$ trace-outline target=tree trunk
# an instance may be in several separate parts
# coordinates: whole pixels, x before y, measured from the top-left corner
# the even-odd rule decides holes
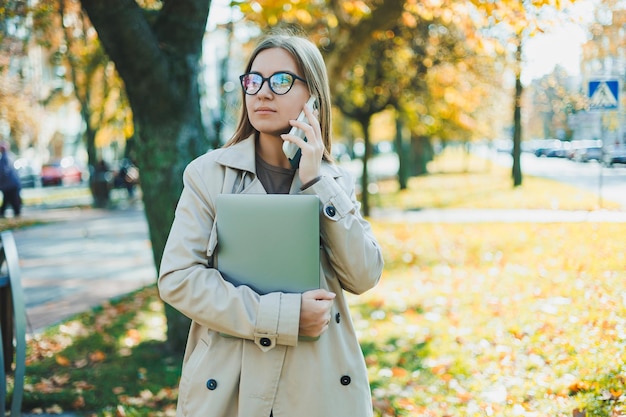
[[[362,170],[361,183],[362,195],[361,193],[362,213],[366,218],[370,213],[370,207],[368,185],[369,185],[368,162],[372,153],[369,132],[370,118],[369,116],[359,120],[363,132],[364,144],[365,147],[362,159],[363,165]]]
[[[521,156],[521,138],[522,134],[521,119],[521,100],[523,91],[523,87],[521,81],[521,70],[522,48],[522,40],[518,38],[518,44],[516,52],[516,72],[513,121],[514,119],[513,144],[512,155],[513,159],[512,172],[513,186],[517,187],[522,185]]]
[[[432,160],[433,154],[430,139],[426,136],[420,135],[411,137],[411,142],[410,159],[411,157],[410,175],[415,176],[423,175],[427,173],[427,163]]]
[[[201,120],[197,79],[204,32],[211,0],[187,0],[165,1],[154,22],[147,22],[147,12],[141,9],[134,0],[81,0],[83,6],[97,31],[103,46],[124,82],[133,114],[136,144],[136,162],[141,173],[143,200],[151,241],[156,276],[174,214],[175,207],[182,189],[182,174],[189,161],[208,150],[208,143]],[[190,320],[168,307],[166,311],[168,323],[168,344],[172,350],[181,352],[184,348]]]
[[[399,164],[398,171],[398,176],[399,186],[400,190],[405,190],[408,186],[408,180],[407,153],[406,147],[404,143],[403,137],[403,133],[404,125],[400,117],[396,117],[396,129],[395,146],[398,157]]]

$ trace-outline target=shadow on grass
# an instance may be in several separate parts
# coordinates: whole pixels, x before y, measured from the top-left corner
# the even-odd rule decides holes
[[[120,415],[115,411],[121,406],[129,416],[166,415],[153,412],[175,408],[182,353],[171,354],[166,348],[163,306],[154,285],[144,288],[74,317],[48,329],[28,342],[23,410],[35,412],[54,412],[73,411],[80,414],[95,416]]]
[[[104,333],[95,333],[88,337],[77,340],[69,347],[48,358],[38,361],[27,366],[26,375],[27,390],[24,395],[23,410],[45,409],[53,405],[65,411],[71,410],[77,412],[100,412],[106,410],[115,410],[118,405],[128,406],[139,413],[150,410],[162,410],[169,407],[175,407],[177,386],[180,373],[181,356],[169,354],[162,341],[150,341],[144,342],[130,349],[118,349],[109,342],[110,334]]]

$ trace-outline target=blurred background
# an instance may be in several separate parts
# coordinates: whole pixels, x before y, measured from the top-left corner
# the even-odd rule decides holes
[[[475,1],[339,1],[269,1],[243,2],[221,0],[199,2],[209,7],[196,76],[201,139],[198,153],[221,146],[233,131],[240,99],[238,78],[252,42],[269,27],[298,25],[319,45],[327,61],[334,98],[335,129],[333,155],[351,169],[361,188],[380,178],[397,178],[402,189],[409,177],[428,174],[428,163],[447,146],[456,145],[512,165],[512,186],[522,185],[523,155],[620,168],[626,161],[622,83],[625,71],[626,11],[619,1],[504,1],[496,3]],[[79,0],[4,0],[0,10],[0,138],[10,144],[27,200],[44,201],[54,187],[81,187],[91,192],[95,205],[107,205],[108,190],[129,187],[124,168],[141,165],[141,155],[137,155],[137,127],[124,83]],[[139,3],[148,22],[163,6],[163,2],[146,0]],[[138,169],[132,181],[139,186]],[[178,24],[176,30],[185,31],[185,24]],[[180,155],[184,161],[196,155]],[[534,162],[524,164],[532,171]],[[369,209],[366,192],[364,208]]]

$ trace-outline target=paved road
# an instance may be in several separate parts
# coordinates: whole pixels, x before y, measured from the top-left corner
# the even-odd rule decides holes
[[[143,209],[134,207],[121,210],[70,209],[52,210],[25,210],[23,215],[57,220],[49,224],[13,231],[19,256],[24,295],[30,332],[36,332],[76,313],[83,312],[108,300],[155,282],[156,273]]]

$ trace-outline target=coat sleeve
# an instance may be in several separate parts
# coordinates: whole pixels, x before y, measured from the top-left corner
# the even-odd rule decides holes
[[[253,340],[264,351],[271,349],[277,344],[297,345],[298,335],[301,294],[274,293],[259,295],[247,286],[236,287],[224,279],[217,269],[213,268],[211,260],[216,240],[214,197],[218,194],[204,179],[207,175],[202,163],[196,160],[187,167],[183,176],[183,190],[176,209],[175,216],[165,247],[159,271],[158,288],[162,299],[195,322],[226,335]]]
[[[318,194],[321,203],[320,226],[321,240],[335,274],[340,281],[343,289],[355,294],[360,294],[374,287],[378,282],[382,274],[384,263],[381,249],[372,231],[371,226],[360,214],[360,205],[356,199],[354,183],[349,174],[345,173],[337,178],[322,176],[320,180],[301,192],[307,194]]]

